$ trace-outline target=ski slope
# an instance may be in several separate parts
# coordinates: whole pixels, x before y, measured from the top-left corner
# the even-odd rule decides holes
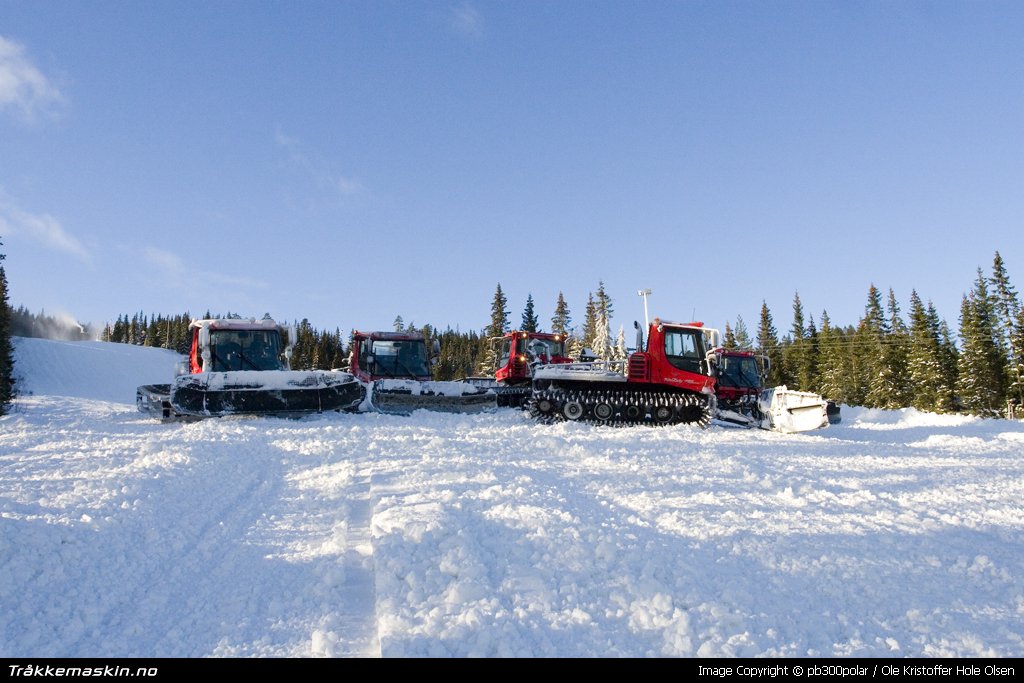
[[[716,427],[604,428],[577,424],[537,425],[515,410],[467,416],[419,412],[411,416],[332,414],[299,419],[231,418],[163,425],[134,411],[134,385],[170,380],[176,355],[132,346],[20,339],[15,350],[24,395],[0,422],[0,657],[101,656],[523,656],[1023,656],[1024,644],[1024,423],[897,411],[844,410],[843,424],[802,436]]]

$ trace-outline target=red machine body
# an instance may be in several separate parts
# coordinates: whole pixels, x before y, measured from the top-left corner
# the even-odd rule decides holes
[[[532,368],[537,365],[560,364],[569,363],[573,360],[566,355],[564,335],[536,332],[512,331],[500,338],[500,344],[497,350],[497,367],[495,371],[495,379],[500,385],[511,386],[522,386],[531,384],[533,375]]]
[[[351,348],[349,372],[365,383],[383,379],[407,379],[421,381],[428,381],[432,379],[426,341],[422,333],[414,332],[354,332]]]

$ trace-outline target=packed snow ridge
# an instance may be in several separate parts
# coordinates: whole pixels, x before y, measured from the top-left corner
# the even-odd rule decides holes
[[[844,409],[843,423],[815,433],[790,436],[754,430],[691,426],[607,428],[571,423],[541,426],[513,408],[472,416],[419,412],[409,417],[375,414],[327,414],[300,419],[228,418],[164,425],[135,412],[135,385],[170,381],[177,355],[132,346],[19,339],[15,350],[22,394],[0,428],[0,657],[101,656],[1024,656],[1024,423],[915,412]]]

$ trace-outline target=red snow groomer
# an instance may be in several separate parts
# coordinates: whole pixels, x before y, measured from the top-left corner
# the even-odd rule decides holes
[[[289,369],[295,331],[268,319],[205,319],[192,321],[190,325],[191,341],[187,361],[180,366],[178,375],[171,384],[144,385],[137,388],[137,407],[139,411],[167,420],[191,417],[211,417],[237,414],[290,416],[356,408],[364,398],[364,388],[350,373],[317,370],[297,371]]]
[[[769,362],[767,357],[747,350],[725,349],[719,348],[714,350],[717,370],[715,393],[717,402],[716,419],[737,424],[748,425],[758,422],[761,418],[757,404],[768,372]]]
[[[490,340],[495,347],[495,362],[496,366],[494,371],[495,389],[499,406],[520,406],[531,394],[534,371],[542,366],[565,364],[573,362],[566,354],[564,335],[538,332],[513,331]]]
[[[583,420],[604,423],[694,423],[705,425],[710,421],[715,382],[712,349],[717,345],[719,333],[699,322],[687,323],[663,322],[656,317],[649,326],[645,348],[638,322],[637,350],[625,361],[604,361],[550,365],[538,368],[534,372],[532,393],[526,406],[533,417],[543,420]]]
[[[356,332],[354,334],[349,359],[349,370],[366,387],[369,404],[368,408],[387,413],[406,414],[418,409],[446,412],[479,412],[495,406],[496,398],[493,392],[466,382],[432,380],[431,361],[424,335],[418,332]],[[434,356],[440,351],[435,345]]]
[[[817,394],[789,389],[785,386],[766,388],[765,383],[770,366],[769,359],[752,351],[716,348],[714,352],[717,375],[715,388],[716,406],[712,416],[719,421],[786,433],[794,433],[815,430],[839,421],[839,408]]]

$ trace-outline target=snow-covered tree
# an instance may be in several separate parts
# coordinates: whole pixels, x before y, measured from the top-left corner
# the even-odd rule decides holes
[[[611,298],[607,295],[603,281],[599,281],[599,285],[594,299],[595,317],[595,328],[591,348],[599,358],[608,359],[612,357],[611,321],[613,314],[613,307]]]
[[[596,328],[592,347],[591,348],[599,359],[610,360],[612,357],[612,346],[609,331],[609,323],[604,310],[598,308],[597,313]]]
[[[998,340],[1006,352],[1010,350],[1009,340],[1013,336],[1015,325],[1021,306],[1017,292],[1010,283],[1005,264],[999,252],[995,251],[993,266],[993,273],[990,281],[992,288],[992,294],[997,321],[996,325]]]
[[[987,281],[979,268],[975,287],[970,296],[965,296],[962,301],[960,335],[963,344],[959,359],[959,374],[958,393],[965,409],[974,414],[990,416],[999,415],[1005,406],[1005,360],[997,340],[996,319],[993,299],[989,294]]]
[[[940,392],[942,387],[942,369],[940,341],[938,337],[938,329],[933,328],[927,311],[917,292],[913,289],[910,300],[909,350],[907,360],[907,372],[913,391],[910,396],[910,404],[919,410],[941,412]]]
[[[1004,262],[998,250],[994,255],[993,272],[991,279],[992,293],[997,320],[996,324],[997,340],[1007,361],[1005,382],[1007,389],[1007,398],[1019,401],[1024,400],[1024,359],[1021,355],[1022,347],[1018,339],[1022,333],[1019,322],[1021,318],[1022,308],[1017,292],[1010,283]]]
[[[845,342],[840,331],[832,327],[827,311],[823,311],[821,321],[821,329],[818,335],[820,354],[818,366],[818,376],[816,382],[817,390],[826,398],[843,403],[849,403],[847,384],[849,373],[849,365]]]
[[[509,315],[507,307],[507,298],[503,292],[500,283],[498,283],[496,289],[492,302],[491,313],[491,321],[486,331],[486,336],[491,337],[502,336],[505,332],[509,331]]]
[[[581,356],[584,346],[583,340],[573,329],[567,332],[566,345],[566,353],[568,357],[574,360],[578,360]]]
[[[597,317],[597,309],[592,291],[588,295],[583,326],[580,332],[581,343],[583,347],[592,348],[594,344],[594,339],[597,333],[597,328],[598,324]]]
[[[907,328],[900,315],[900,309],[893,290],[889,288],[886,310],[888,314],[885,333],[881,340],[881,354],[871,387],[872,395],[878,406],[890,409],[902,408],[911,404],[910,385],[907,366],[909,349],[909,337]]]
[[[571,320],[570,311],[562,293],[560,290],[553,316],[551,320],[553,333],[558,334],[565,335],[569,332]]]
[[[1011,382],[1007,392],[1009,398],[1016,401],[1018,405],[1024,405],[1024,306],[1018,310],[1013,333],[1010,342],[1012,352],[1010,378]]]
[[[615,360],[626,360],[629,354],[626,341],[624,326],[620,325],[613,350],[612,351],[612,358]]]
[[[854,352],[857,388],[858,392],[863,391],[862,403],[869,407],[889,407],[892,395],[891,390],[892,376],[884,369],[884,347],[890,332],[888,322],[885,315],[880,292],[872,283],[869,288],[865,314],[859,324],[854,342]]]
[[[399,333],[404,332],[405,328],[404,318],[400,315],[397,315],[393,322],[394,331]]]

